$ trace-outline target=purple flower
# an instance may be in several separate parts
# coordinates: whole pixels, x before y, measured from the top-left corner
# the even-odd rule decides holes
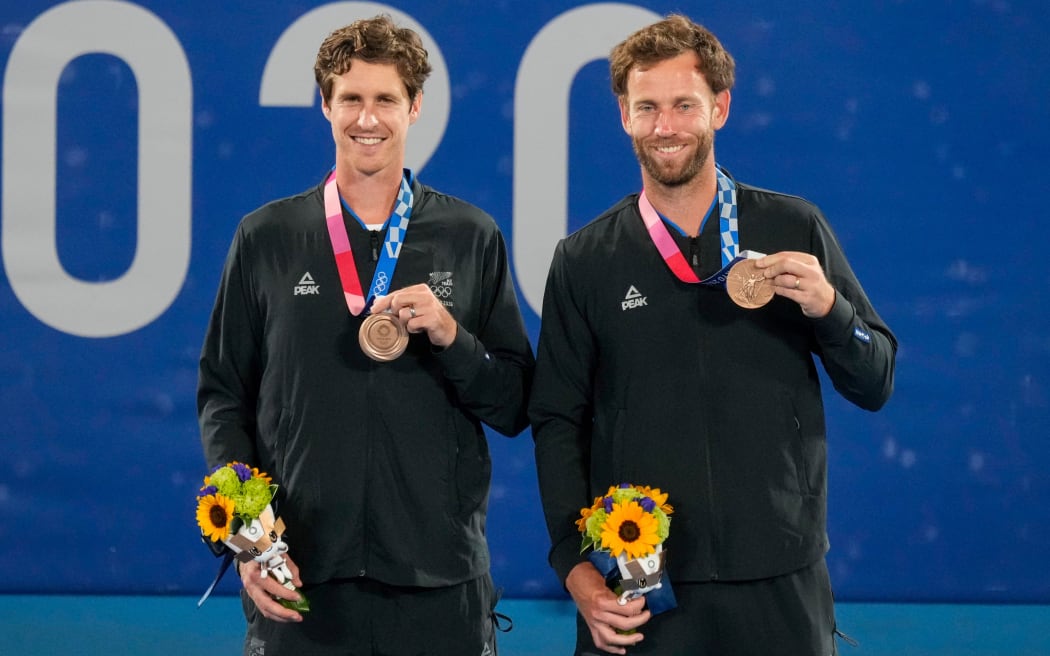
[[[611,496],[607,496],[603,498],[603,506],[606,513],[611,513],[613,510],[613,500]]]
[[[628,489],[634,486],[628,483],[620,483],[618,487],[622,489]]]
[[[648,513],[652,513],[656,505],[654,500],[648,497],[642,497],[639,502],[640,505],[644,511]]]
[[[201,488],[198,494],[198,498],[200,498],[214,494],[218,491],[216,487],[212,485],[210,485]]]
[[[247,465],[238,462],[233,464],[231,467],[238,476],[238,478],[242,483],[252,478],[252,474],[251,470]]]

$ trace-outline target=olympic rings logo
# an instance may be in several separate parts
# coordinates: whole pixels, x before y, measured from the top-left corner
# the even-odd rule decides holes
[[[445,286],[431,286],[430,288],[432,292],[437,298],[442,299],[446,299],[450,297],[452,293],[452,286]]]
[[[373,286],[373,295],[380,295],[387,288],[388,282],[388,278],[385,272],[379,272],[376,278],[375,282]]]

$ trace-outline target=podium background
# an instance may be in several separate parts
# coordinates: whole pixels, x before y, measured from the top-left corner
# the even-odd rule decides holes
[[[264,202],[315,185],[332,162],[331,136],[313,92],[312,57],[327,30],[383,9],[424,26],[442,60],[448,81],[431,80],[413,140],[430,145],[410,154],[423,181],[488,209],[506,232],[529,332],[538,334],[538,300],[554,236],[576,228],[641,184],[600,56],[636,25],[678,9],[712,28],[738,60],[738,79],[728,125],[717,137],[718,160],[743,181],[808,197],[825,210],[872,301],[900,338],[896,396],[875,415],[848,406],[827,386],[832,580],[841,602],[1050,604],[1050,490],[1048,289],[1043,256],[1050,230],[1045,219],[1050,10],[1041,2],[781,2],[590,4],[567,2],[323,3],[303,2],[22,2],[0,7],[0,66],[4,70],[0,304],[0,595],[113,595],[194,597],[209,584],[217,564],[198,543],[192,503],[203,473],[194,406],[197,356],[227,246],[240,217]],[[491,434],[494,471],[489,527],[494,576],[510,600],[564,600],[564,595],[545,563],[546,538],[536,492],[530,435],[510,440]],[[295,83],[280,77],[265,95],[263,81],[271,55]],[[35,597],[7,596],[8,609]],[[1004,625],[985,616],[978,631]]]

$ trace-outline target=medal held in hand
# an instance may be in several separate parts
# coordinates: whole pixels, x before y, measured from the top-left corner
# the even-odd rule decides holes
[[[748,309],[755,309],[766,305],[774,296],[773,281],[764,277],[763,273],[756,267],[752,258],[748,258],[739,261],[730,268],[726,282],[726,289],[730,297],[738,306]]]
[[[366,317],[359,330],[359,342],[363,352],[375,361],[386,362],[391,361],[399,357],[406,349],[408,342],[408,330],[392,313],[382,312]]]
[[[736,185],[720,168],[716,168],[718,188],[717,195],[722,268],[702,281],[689,264],[672,237],[659,214],[648,199],[644,189],[639,196],[639,210],[651,239],[668,267],[680,281],[712,287],[725,287],[734,303],[746,309],[754,309],[766,305],[774,296],[772,281],[766,279],[754,265],[752,258],[763,257],[762,253],[739,249],[739,243],[736,192]]]

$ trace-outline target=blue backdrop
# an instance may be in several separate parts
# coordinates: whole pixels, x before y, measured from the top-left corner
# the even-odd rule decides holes
[[[1050,47],[1047,3],[1020,0],[654,2],[643,5],[560,2],[443,2],[359,3],[82,0],[63,4],[23,0],[0,8],[0,64],[3,68],[0,313],[0,592],[199,593],[217,566],[198,541],[193,499],[204,472],[195,419],[196,360],[226,250],[239,218],[265,201],[313,186],[332,163],[332,138],[316,99],[311,65],[322,36],[343,23],[384,10],[423,31],[436,64],[412,138],[411,163],[424,181],[482,206],[499,221],[512,248],[514,274],[530,333],[537,336],[540,295],[553,242],[641,185],[609,88],[604,54],[629,31],[669,11],[682,10],[714,30],[739,61],[730,119],[717,138],[718,160],[743,181],[806,196],[826,211],[871,299],[900,338],[896,395],[880,414],[865,413],[829,393],[831,572],[840,600],[1050,602],[1050,475],[1050,336],[1045,259]],[[531,439],[527,432],[514,441],[491,435],[495,469],[489,526],[495,577],[511,597],[545,597],[563,594],[545,562],[547,540],[537,500]]]

